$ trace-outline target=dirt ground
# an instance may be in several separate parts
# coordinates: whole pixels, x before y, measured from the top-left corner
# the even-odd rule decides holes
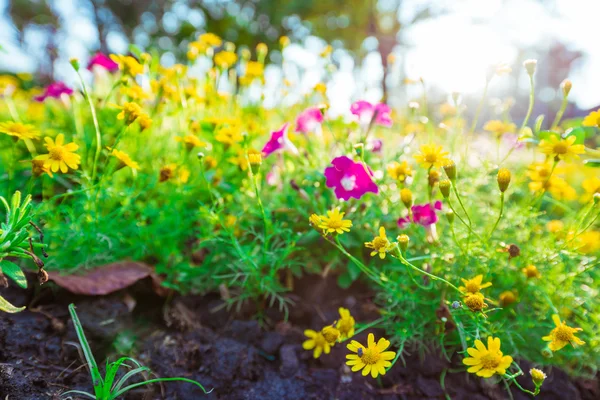
[[[178,376],[193,379],[214,390],[205,396],[200,389],[187,383],[171,382],[136,390],[124,398],[141,400],[160,399],[287,399],[291,400],[328,399],[510,399],[504,386],[465,373],[458,359],[449,362],[434,351],[405,353],[406,365],[398,362],[390,372],[379,381],[353,374],[344,365],[345,345],[334,346],[331,354],[314,361],[311,352],[302,351],[303,329],[316,329],[336,318],[338,306],[346,306],[362,322],[373,319],[374,309],[365,288],[353,287],[345,291],[338,288],[334,280],[311,276],[298,281],[292,297],[297,305],[292,307],[288,321],[277,310],[267,310],[262,324],[250,318],[254,310],[243,310],[239,313],[227,312],[219,296],[172,296],[166,308],[165,299],[154,294],[149,281],[142,281],[127,289],[105,296],[86,297],[73,295],[51,284],[39,289],[24,291],[13,286],[1,291],[13,304],[30,306],[20,314],[0,314],[0,399],[5,400],[59,399],[61,393],[71,389],[92,391],[91,381],[78,346],[78,341],[66,306],[74,303],[101,369],[106,359],[116,360],[114,343],[122,343],[128,337],[136,338],[132,355],[160,377]],[[539,399],[600,399],[598,380],[572,379],[561,370],[553,369],[543,387]],[[513,399],[527,399],[526,394],[512,389]],[[519,380],[524,387],[531,388],[529,377]],[[530,369],[526,361],[520,361],[523,370]],[[364,340],[367,333],[362,333],[357,340]]]

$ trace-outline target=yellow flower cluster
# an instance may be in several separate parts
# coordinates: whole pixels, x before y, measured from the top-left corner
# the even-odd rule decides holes
[[[305,330],[304,334],[309,338],[303,342],[303,348],[306,350],[313,350],[313,358],[319,358],[322,353],[329,354],[331,349],[337,342],[349,339],[354,335],[355,325],[355,321],[348,309],[341,307],[339,309],[340,318],[331,325],[324,326],[320,331],[309,330],[311,329]]]

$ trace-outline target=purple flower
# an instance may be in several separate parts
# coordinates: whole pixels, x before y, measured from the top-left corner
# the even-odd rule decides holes
[[[369,144],[370,150],[375,153],[380,153],[382,148],[383,143],[382,140],[378,139],[372,139]]]
[[[378,193],[378,188],[371,178],[370,171],[362,163],[357,163],[345,156],[333,158],[332,163],[333,167],[327,167],[324,172],[327,187],[335,188],[335,194],[338,199],[347,200],[352,197],[359,199],[367,192]]]
[[[118,71],[119,67],[118,64],[102,53],[98,52],[91,58],[87,66],[87,70],[92,70],[94,66],[100,67],[110,72]]]
[[[70,96],[74,91],[68,87],[62,82],[54,82],[45,88],[45,90],[43,94],[39,96],[34,97],[34,101],[35,100],[39,102],[43,102],[47,97],[56,98],[60,98],[64,94]]]
[[[433,206],[429,203],[418,205],[413,205],[411,208],[411,214],[406,217],[401,217],[397,222],[400,229],[404,229],[412,222],[424,226],[427,234],[427,240],[430,244],[438,240],[436,228],[436,224],[438,221],[438,217],[435,210],[442,210],[442,205],[441,201],[436,201]]]
[[[321,133],[321,124],[323,121],[323,115],[321,111],[318,107],[309,107],[298,115],[296,122],[296,132],[300,132],[306,134],[316,132],[319,136]]]
[[[351,104],[351,113],[358,116],[360,124],[369,125],[375,114],[375,119],[374,123],[388,127],[392,127],[392,122],[390,114],[391,110],[389,106],[383,103],[381,103],[374,105],[366,101],[361,100]]]
[[[288,150],[294,154],[298,154],[298,150],[294,145],[289,139],[287,135],[287,131],[290,123],[285,123],[280,130],[272,132],[270,140],[266,143],[262,150],[263,156],[266,157],[275,152]]]

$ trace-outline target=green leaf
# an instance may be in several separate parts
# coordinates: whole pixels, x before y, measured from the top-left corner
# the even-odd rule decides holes
[[[19,287],[26,289],[27,287],[27,281],[25,276],[19,266],[11,262],[3,259],[0,263],[0,269],[2,273],[16,282]]]
[[[579,128],[575,128],[567,130],[565,134],[565,138],[572,137],[570,136],[575,136],[576,138],[574,144],[584,144],[586,136],[586,132],[584,128],[578,127]]]
[[[2,311],[10,313],[17,313],[24,310],[25,309],[24,305],[23,307],[16,307],[14,306],[1,296],[0,297],[0,311]]]
[[[600,159],[592,159],[584,161],[584,164],[589,167],[600,168]]]
[[[538,133],[541,129],[542,124],[544,120],[545,115],[540,115],[536,118],[534,126],[534,133]]]
[[[129,51],[136,56],[137,59],[138,57],[138,61],[141,57],[142,51],[141,52],[140,48],[133,44],[130,44],[129,47]]]
[[[338,276],[337,281],[339,287],[343,289],[348,289],[354,281],[350,275],[348,271]]]
[[[560,138],[560,135],[556,132],[545,130],[547,131],[539,131],[538,136],[539,139],[542,140],[549,140],[549,138],[553,136],[557,138]]]

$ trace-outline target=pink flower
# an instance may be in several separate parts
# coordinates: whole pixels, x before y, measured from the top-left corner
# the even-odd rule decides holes
[[[382,148],[383,143],[382,140],[378,139],[371,139],[369,143],[370,150],[375,153],[380,153]]]
[[[119,69],[118,64],[102,53],[98,52],[91,58],[87,66],[87,70],[92,70],[96,66],[100,67],[110,72],[113,72]]]
[[[359,199],[367,192],[378,193],[378,187],[372,180],[370,174],[370,168],[367,172],[367,167],[360,163],[357,163],[345,156],[337,157],[332,160],[333,167],[327,167],[324,172],[327,187],[335,188],[335,194],[338,199],[347,200],[352,197]]]
[[[45,88],[45,90],[43,94],[39,96],[34,97],[34,101],[35,100],[39,102],[43,102],[47,97],[56,98],[60,98],[63,94],[68,96],[72,94],[73,90],[68,87],[62,82],[54,82]]]
[[[414,205],[411,207],[412,221],[409,216],[400,218],[398,221],[398,225],[401,229],[405,229],[411,222],[424,226],[432,225],[438,222],[438,217],[435,210],[442,210],[442,205],[441,201],[436,201],[433,206],[429,203],[418,205]]]
[[[262,150],[263,156],[266,157],[275,152],[288,150],[294,154],[298,154],[298,150],[294,145],[289,139],[287,135],[287,131],[290,123],[285,123],[280,130],[272,132],[270,140],[266,143]]]
[[[318,107],[309,107],[298,115],[296,122],[296,132],[300,132],[306,134],[316,132],[319,136],[321,133],[321,124],[323,121],[323,115],[321,111]]]
[[[391,128],[392,122],[390,114],[391,110],[389,106],[383,103],[381,103],[374,105],[366,101],[361,100],[356,102],[351,105],[351,113],[358,116],[360,124],[369,125],[374,115],[375,117],[374,123]]]
[[[397,223],[400,229],[405,229],[411,222],[411,217],[412,215],[412,222],[424,226],[426,233],[427,242],[432,243],[436,242],[438,238],[435,224],[438,222],[438,217],[435,210],[442,210],[442,204],[440,201],[436,201],[433,206],[429,203],[418,205],[413,205],[411,208],[411,215],[400,218]]]

